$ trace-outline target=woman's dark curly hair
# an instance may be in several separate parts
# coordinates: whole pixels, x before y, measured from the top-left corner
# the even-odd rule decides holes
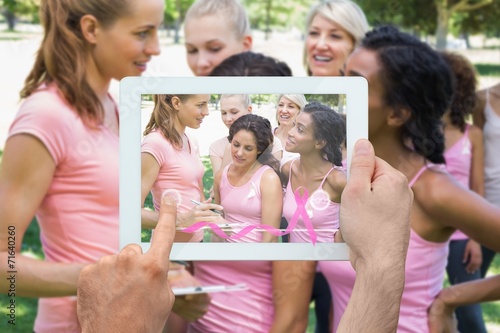
[[[463,132],[465,131],[466,121],[465,117],[473,112],[478,102],[478,99],[476,94],[477,86],[477,73],[474,67],[467,58],[457,53],[446,52],[442,52],[442,56],[449,66],[453,75],[455,83],[454,97],[453,97],[450,109],[450,119],[452,124],[457,127]]]
[[[341,146],[345,138],[345,122],[342,116],[329,107],[318,102],[314,101],[306,104],[302,112],[310,115],[312,120],[315,140],[321,140],[325,142],[325,145],[322,149],[322,155],[333,164],[338,166],[342,166],[342,155]]]
[[[286,63],[265,55],[258,53],[248,51],[242,53],[236,54],[227,58],[212,70],[209,76],[292,76],[292,72],[290,68]]]
[[[229,130],[228,139],[231,143],[236,133],[242,130],[253,133],[256,140],[257,152],[258,150],[257,159],[261,164],[270,166],[278,175],[283,184],[279,170],[280,163],[272,154],[274,138],[271,125],[268,119],[254,114],[247,114],[240,117],[235,121],[234,121]]]
[[[381,68],[378,75],[384,87],[385,94],[384,99],[385,103],[396,110],[407,109],[412,114],[402,127],[402,142],[411,141],[414,150],[433,163],[445,163],[443,154],[445,149],[441,118],[450,106],[453,94],[454,87],[450,69],[441,55],[425,43],[410,34],[404,33],[391,26],[381,26],[367,33],[361,44],[361,48],[376,52]]]

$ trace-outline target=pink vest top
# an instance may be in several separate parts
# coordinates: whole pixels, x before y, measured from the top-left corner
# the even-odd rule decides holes
[[[448,173],[452,175],[458,182],[468,189],[470,188],[470,174],[472,158],[472,148],[469,136],[470,125],[467,123],[463,136],[451,147],[446,151],[444,155],[446,162],[446,166]],[[468,236],[459,230],[456,230],[451,236],[450,240],[459,240],[468,239]]]
[[[261,217],[262,201],[260,187],[261,178],[264,172],[271,169],[269,166],[265,165],[258,169],[247,183],[241,186],[232,186],[227,178],[227,174],[230,164],[224,168],[221,180],[220,187],[221,206],[223,206],[226,220],[230,223],[239,223],[244,227],[250,225],[258,225],[262,224]],[[231,242],[261,242],[263,233],[260,231],[252,231],[236,241],[230,238],[226,241]]]
[[[310,195],[305,206],[308,215],[317,235],[317,242],[321,243],[334,242],[335,231],[339,228],[339,212],[340,204],[329,200],[328,194],[322,190],[324,182],[328,176],[333,170],[339,168],[334,166],[327,172],[317,190]],[[283,215],[291,225],[294,214],[297,208],[297,203],[295,199],[295,195],[291,181],[292,166],[295,160],[292,160],[290,168],[289,178],[284,198]],[[299,215],[295,229],[290,235],[290,242],[311,242],[311,240],[302,216]]]
[[[448,254],[448,242],[440,243],[431,242],[423,239],[411,229],[405,273],[405,285],[402,297],[398,327],[397,333],[428,333],[427,310],[442,287]],[[355,280],[355,273],[349,261],[320,261],[319,265],[329,284],[332,295],[334,314],[334,327],[333,332],[335,332],[349,300]],[[424,166],[410,183],[411,187],[428,166]]]
[[[273,322],[274,310],[272,284],[272,261],[199,261],[194,263],[194,273],[201,285],[228,285],[244,283],[248,286],[248,290],[228,293],[223,292],[211,294],[211,301],[208,312],[200,319],[190,324],[188,332],[192,333],[197,332],[202,333],[242,332],[255,333],[268,332]],[[260,189],[261,178],[263,173],[271,168],[265,165],[258,170],[246,184],[236,187],[230,184],[227,178],[228,165],[224,169],[220,186],[221,204],[224,208],[226,219],[229,223],[241,223],[247,225],[261,225],[261,207],[262,199]],[[262,232],[251,232],[241,239],[232,242],[259,242],[262,237]]]

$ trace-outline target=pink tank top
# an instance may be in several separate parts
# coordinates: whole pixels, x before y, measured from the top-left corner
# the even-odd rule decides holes
[[[470,174],[472,158],[472,148],[469,136],[470,125],[467,123],[463,136],[451,147],[446,151],[444,155],[446,162],[446,168],[449,174],[450,174],[460,183],[466,188],[470,189]],[[459,230],[456,230],[451,236],[450,240],[461,240],[468,239],[468,236]]]
[[[411,229],[405,273],[405,285],[402,297],[398,327],[397,333],[428,333],[427,310],[442,287],[448,254],[448,242],[440,243],[430,242],[422,238]],[[349,261],[322,261],[318,263],[329,284],[332,295],[334,314],[334,325],[333,332],[335,332],[349,300],[355,280],[355,273]],[[412,186],[428,166],[424,166],[411,181],[409,185]]]
[[[248,290],[228,293],[223,292],[211,294],[211,301],[208,312],[200,319],[190,324],[188,332],[193,333],[197,332],[201,333],[242,332],[255,333],[268,332],[273,322],[274,310],[272,284],[272,261],[199,261],[194,263],[194,273],[201,285],[229,285],[244,283],[248,286]],[[263,173],[271,168],[267,165],[260,167],[246,184],[237,187],[230,184],[227,178],[228,165],[224,169],[220,186],[221,204],[224,208],[226,219],[229,223],[241,223],[245,225],[260,225],[262,200],[260,189],[261,178]],[[259,242],[262,237],[262,232],[251,232],[241,239],[233,242]]]
[[[310,195],[305,206],[308,216],[314,228],[317,235],[317,242],[322,243],[333,242],[335,233],[339,226],[339,212],[340,204],[330,200],[327,193],[322,189],[325,181],[329,174],[334,170],[339,168],[334,166],[328,172],[322,180],[317,190]],[[295,160],[292,160],[290,168],[289,178],[284,198],[283,215],[290,224],[297,208],[297,204],[291,181],[292,168]],[[311,242],[311,240],[302,216],[300,216],[294,229],[290,235],[290,242]]]
[[[227,178],[227,174],[230,164],[224,168],[220,186],[221,205],[224,209],[226,220],[231,223],[239,223],[244,227],[250,225],[261,225],[261,217],[262,201],[260,189],[260,184],[262,176],[264,172],[271,169],[268,165],[264,165],[258,169],[247,183],[241,186],[232,186]],[[229,237],[228,242],[261,242],[263,233],[260,231],[252,231],[236,241]]]

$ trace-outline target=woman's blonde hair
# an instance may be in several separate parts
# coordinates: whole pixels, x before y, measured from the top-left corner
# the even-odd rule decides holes
[[[306,34],[307,36],[313,20],[316,15],[320,15],[329,21],[338,25],[344,29],[352,38],[354,42],[354,47],[358,46],[368,30],[370,29],[365,15],[362,9],[357,4],[350,0],[327,0],[312,7],[309,12],[306,19]],[[306,50],[304,44],[304,64],[307,68],[306,57]]]
[[[282,97],[283,97],[289,100],[295,104],[299,107],[299,114],[303,109],[306,104],[307,104],[307,100],[303,94],[283,94],[278,97],[278,104]],[[279,126],[279,121],[278,112],[276,112],[276,119]]]
[[[192,4],[188,10],[185,17],[185,24],[191,19],[195,19],[203,16],[216,15],[223,19],[229,20],[230,27],[229,30],[236,34],[237,39],[241,39],[246,36],[251,34],[249,19],[246,11],[242,4],[237,0],[198,0]]]
[[[176,111],[172,104],[172,100],[175,96],[182,102],[186,101],[193,95],[178,95],[157,94],[153,95],[154,108],[149,121],[143,133],[144,137],[156,129],[159,129],[165,138],[177,149],[181,149],[182,145],[182,139],[180,134],[175,128],[175,123]]]
[[[222,103],[222,100],[227,98],[236,97],[240,100],[244,108],[249,108],[247,107],[251,106],[251,100],[249,95],[247,94],[222,94],[220,98],[220,103]]]
[[[42,83],[55,83],[68,103],[72,106],[87,125],[92,126],[102,122],[104,117],[104,109],[98,97],[86,79],[87,68],[86,68],[88,53],[90,48],[81,31],[80,20],[84,15],[93,15],[105,29],[121,18],[132,13],[128,1],[118,0],[42,0],[40,7],[40,18],[44,31],[43,40],[37,52],[33,67],[25,80],[24,86],[20,93],[21,98],[29,97]]]

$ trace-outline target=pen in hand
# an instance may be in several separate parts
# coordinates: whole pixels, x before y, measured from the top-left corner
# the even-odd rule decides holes
[[[224,216],[224,213],[222,211],[215,209],[209,209],[215,213],[220,214],[218,215]],[[196,205],[201,205],[202,203],[198,201],[191,199],[191,202]]]

